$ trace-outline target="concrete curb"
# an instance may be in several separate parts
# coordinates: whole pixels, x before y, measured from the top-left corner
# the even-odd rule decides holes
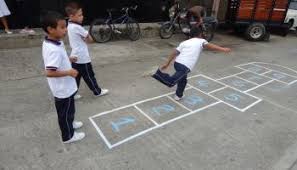
[[[45,35],[45,33],[40,28],[36,28],[38,29],[35,29],[36,33],[35,35],[22,34],[18,33],[12,34],[11,35],[5,34],[0,34],[0,49],[6,49],[25,48],[36,47],[41,46],[42,41]],[[159,31],[160,23],[140,23],[141,30],[141,34],[142,38],[146,38],[159,36]],[[67,45],[68,43],[68,39],[69,38],[65,37],[64,41]],[[89,29],[89,25],[84,28]],[[14,32],[19,32],[19,30],[14,30]],[[117,37],[113,40],[119,39],[121,39]]]

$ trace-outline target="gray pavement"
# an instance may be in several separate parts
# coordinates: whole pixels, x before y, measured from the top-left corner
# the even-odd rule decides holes
[[[40,47],[9,49],[0,49],[0,90],[0,169],[101,169],[170,170],[180,169],[207,170],[270,170],[297,169],[297,104],[296,99],[297,81],[297,59],[296,38],[293,34],[286,37],[271,36],[271,42],[248,42],[238,37],[217,33],[214,43],[227,46],[233,49],[232,54],[226,54],[204,51],[197,65],[190,76],[201,74],[206,77],[194,78],[189,80],[190,88],[186,93],[189,98],[177,103],[171,100],[172,94],[155,100],[152,98],[173,92],[175,88],[170,89],[166,87],[149,77],[142,75],[163,62],[172,49],[185,37],[178,35],[169,40],[162,40],[155,37],[142,39],[135,42],[123,40],[110,42],[105,44],[94,44],[90,45],[92,60],[97,79],[102,87],[110,89],[110,95],[98,98],[94,97],[83,82],[79,93],[84,97],[76,102],[76,119],[83,121],[85,126],[80,130],[86,132],[86,137],[83,141],[72,144],[64,145],[60,140],[56,114],[51,96],[43,73]],[[137,110],[135,106],[94,118],[96,123],[110,142],[115,144],[149,128],[153,129],[137,137],[122,143],[110,149],[90,121],[89,117],[124,106],[129,106],[134,103],[140,109],[152,117],[155,122],[151,121]],[[204,87],[207,80],[206,76],[212,79],[214,84]],[[225,79],[222,78],[235,74],[239,76]],[[118,120],[129,122],[132,124],[120,124]],[[183,117],[175,121],[167,122],[179,116]],[[252,106],[243,112],[239,111],[247,106]],[[136,103],[147,99],[152,99],[143,103]],[[195,82],[202,83],[200,88]],[[250,63],[248,66],[237,66]],[[223,86],[227,88],[220,90]]]

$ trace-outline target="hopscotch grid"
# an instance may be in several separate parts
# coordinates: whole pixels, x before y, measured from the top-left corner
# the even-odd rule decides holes
[[[283,81],[275,78],[273,77],[271,77],[267,75],[261,75],[271,79],[273,79],[280,82],[284,83],[288,85],[289,83]],[[270,71],[264,74],[268,74],[276,71],[273,70],[271,71]],[[290,81],[290,83],[291,83],[291,82]]]
[[[273,72],[274,72],[278,73],[283,74],[289,77],[289,78],[293,78],[294,80],[286,84],[289,84],[295,81],[297,81],[297,78],[293,76],[289,75],[285,73],[273,70],[274,71],[270,71]],[[269,72],[267,73],[266,74],[270,73]],[[280,79],[280,81],[281,81],[281,80]]]
[[[272,71],[278,72],[292,77],[297,78],[297,77],[278,71],[272,70],[254,63],[261,63],[259,62],[252,62],[250,63],[233,66],[245,71],[221,78],[216,80],[204,75],[200,74],[189,77],[187,78],[190,79],[200,76],[206,78],[222,85],[224,85],[224,87],[215,90],[211,92],[207,93],[192,85],[188,84],[189,88],[186,88],[186,90],[191,89],[191,88],[199,91],[217,100],[217,102],[206,106],[191,112],[159,124],[152,119],[150,119],[155,125],[155,126],[140,132],[127,138],[112,145],[107,139],[101,130],[97,125],[93,119],[100,116],[105,115],[112,112],[131,107],[133,107],[138,110],[138,111],[149,119],[149,116],[142,111],[137,105],[145,102],[150,101],[164,97],[167,97],[176,103],[181,104],[176,101],[169,96],[176,92],[171,92],[166,94],[151,98],[137,102],[133,104],[128,105],[97,114],[93,116],[89,117],[89,119],[109,149],[111,149],[144,134],[161,127],[166,125],[170,123],[183,118],[199,112],[205,109],[209,108],[218,104],[223,103],[239,111],[244,112],[263,100],[246,92],[250,91],[270,83],[274,81],[289,85],[297,82],[297,79],[292,82],[288,83],[257,73],[251,71],[240,67],[240,66],[249,65],[251,64],[255,66],[264,68],[270,70],[261,74],[266,74]],[[234,76],[247,81],[246,79],[236,76],[244,73],[248,72],[266,77],[272,80],[245,91],[243,93],[242,91],[218,81],[222,79]],[[240,92],[258,100],[243,109],[240,109],[210,94],[222,90],[227,88],[227,87]],[[185,108],[187,107],[181,105]],[[254,84],[256,83],[250,82]]]
[[[229,87],[225,86],[221,88],[219,88],[210,92],[207,93],[209,94],[213,93],[219,91],[220,91]]]
[[[242,68],[242,70],[246,70],[244,71],[248,72],[260,75],[261,76],[274,80],[285,84],[289,84],[288,83],[278,80],[277,79],[266,76],[267,75],[263,75],[264,73],[260,74],[259,73],[255,73],[253,72]],[[269,70],[271,71],[265,72],[265,73],[266,74],[274,70]]]
[[[220,83],[224,85],[237,91],[244,92],[244,90],[239,89],[236,87],[234,87],[225,83],[226,82],[223,82],[224,79],[228,79],[233,77],[238,78],[240,77],[238,77],[235,75],[232,76],[230,76],[230,77],[219,80]],[[257,86],[257,84],[253,83],[253,85]],[[242,78],[240,79],[244,80],[246,79],[242,79]]]
[[[247,71],[243,71],[241,72],[227,76],[219,78],[220,79],[216,79],[216,81],[218,81],[228,78],[233,77],[237,75],[245,73]]]
[[[222,100],[210,94],[204,92],[197,88],[193,86],[191,87],[193,88],[207,95],[208,95],[213,98],[231,107],[241,112],[245,112],[242,110],[245,110],[245,108],[241,109],[237,107]],[[262,100],[263,99],[256,98],[257,99],[256,103],[258,100]],[[252,106],[255,102],[251,104]],[[236,91],[238,91],[237,89]]]
[[[243,93],[251,97],[258,99],[261,99],[248,93],[245,93],[242,91],[228,85],[222,82],[218,82],[220,83],[226,86],[227,87],[228,87],[236,91],[242,92]],[[219,81],[216,80],[206,76],[204,76],[204,77],[214,81],[217,82]],[[194,86],[193,88],[195,88]]]
[[[288,67],[283,66],[281,65],[268,63],[260,62],[251,62],[251,63],[256,65],[261,64],[266,64],[267,65],[268,64],[280,67],[287,69],[293,72],[297,73],[297,71],[292,69]],[[263,67],[262,65],[261,67]]]
[[[247,93],[258,88],[271,83],[276,80],[271,80],[255,87],[245,91],[243,92]]]
[[[133,107],[136,105],[137,105],[150,101],[154,100],[174,94],[176,92],[169,92],[171,93],[167,93],[156,97],[150,98],[137,102],[136,102],[132,104],[127,105],[120,107],[118,107],[118,108],[107,111],[91,116],[91,118],[94,118],[102,116],[113,112],[121,110],[126,108]],[[184,89],[187,90],[188,90],[192,88],[188,87],[186,88]]]
[[[159,125],[156,121],[147,114],[136,105],[133,106],[144,116],[157,126]]]
[[[112,146],[105,136],[103,132],[101,130],[97,125],[94,120],[90,117],[89,118],[89,119],[95,128],[100,137],[102,138],[105,143],[108,147],[110,150],[112,147]]]
[[[267,67],[262,66],[255,64],[253,64],[253,65],[267,69],[271,70],[272,71],[273,71],[284,74],[288,76],[290,76],[296,79],[297,79],[297,77],[283,72],[281,71],[276,70],[267,68]],[[289,70],[290,70],[290,69],[289,68]]]
[[[256,83],[244,78],[242,78],[236,75],[237,76],[233,76],[235,77],[248,82],[256,86],[260,85]]]
[[[202,76],[202,74],[198,74],[198,75],[191,76],[186,79],[191,79]]]
[[[259,77],[263,77],[270,80],[268,80],[268,81],[260,84],[261,83],[254,82],[248,79],[241,77],[240,76],[240,75],[235,76],[237,77],[250,82],[253,83],[258,86],[261,85],[268,83],[267,82],[273,80],[273,79],[263,76],[262,75],[251,72],[245,72],[248,73],[254,74]]]
[[[194,111],[190,109],[180,103],[175,100],[170,96],[167,96],[168,100],[169,99],[181,107],[187,110],[187,111],[191,111],[189,112]]]
[[[190,112],[188,113],[175,118],[162,123],[163,124],[157,125],[159,126],[152,127],[146,130],[140,132],[136,134],[126,138],[121,141],[118,142],[112,145],[110,149],[114,148],[115,147],[125,143],[135,138],[145,134],[151,131],[162,127],[166,125],[181,119],[197,113],[199,113],[199,112],[216,105],[220,103],[221,103],[221,101],[217,101],[219,102],[216,102],[201,108]]]
[[[249,71],[254,73],[259,74],[261,73],[253,72],[254,71],[248,70],[249,69],[243,68],[243,66],[234,66],[235,67],[243,70]],[[252,63],[246,65],[252,65],[252,66],[259,67],[268,70],[268,71],[272,71],[272,69],[269,69],[261,66],[259,66]],[[267,71],[266,71],[267,72]],[[262,74],[262,73],[261,74]]]

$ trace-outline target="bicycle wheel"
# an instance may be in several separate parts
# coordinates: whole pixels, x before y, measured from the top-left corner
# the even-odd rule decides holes
[[[171,38],[173,34],[175,29],[174,24],[173,24],[170,22],[165,22],[165,24],[164,22],[160,28],[159,33],[159,34],[162,39],[167,39]]]
[[[131,41],[135,41],[139,39],[141,34],[140,29],[140,27],[137,21],[132,18],[128,18],[126,25],[127,34],[128,36]]]
[[[110,40],[112,36],[112,29],[111,25],[104,20],[102,19],[96,19],[91,23],[90,30],[90,34],[94,40],[94,41],[98,43],[102,43],[106,42]]]

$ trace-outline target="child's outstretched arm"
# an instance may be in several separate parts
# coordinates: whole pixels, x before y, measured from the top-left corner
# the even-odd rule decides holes
[[[214,44],[208,43],[209,44],[205,44],[203,47],[207,49],[215,51],[226,52],[226,53],[231,52],[231,49],[229,48],[225,48]]]
[[[175,60],[176,56],[180,55],[179,54],[179,51],[178,50],[174,50],[168,58],[167,62],[160,67],[161,70],[166,70],[170,65],[173,60]]]

